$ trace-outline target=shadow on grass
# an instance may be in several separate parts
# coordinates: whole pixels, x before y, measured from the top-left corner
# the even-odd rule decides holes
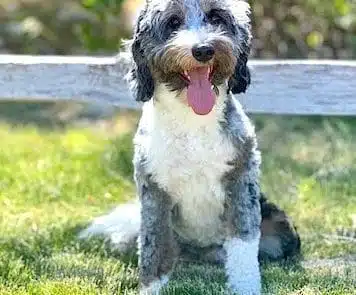
[[[272,123],[282,132],[289,132],[299,133],[307,136],[311,134],[316,131],[325,131],[325,127],[328,127],[336,129],[342,133],[348,135],[356,133],[356,117],[348,116],[316,116],[318,115],[310,116],[284,115],[252,115],[250,116],[254,123],[257,132],[263,129],[268,125]]]
[[[2,121],[15,126],[31,125],[44,130],[59,129],[72,125],[74,123],[82,121],[87,122],[92,122],[103,119],[108,119],[115,115],[116,111],[115,107],[101,106],[90,104],[75,102],[25,102],[27,101],[9,102],[0,102],[0,121]]]
[[[71,252],[80,253],[97,256],[101,258],[119,258],[125,260],[129,257],[122,257],[119,252],[112,247],[101,238],[91,238],[88,240],[83,240],[78,238],[79,232],[85,228],[88,224],[79,224],[79,225],[57,228],[52,228],[42,232],[32,234],[27,237],[11,237],[7,239],[0,239],[0,249],[9,253],[12,253],[16,258],[20,258],[25,262],[30,264],[38,259],[38,257],[48,257],[59,252]],[[131,260],[126,263],[137,263]]]
[[[120,110],[114,106],[93,104],[70,101],[55,102],[51,101],[36,102],[24,101],[0,101],[0,120],[15,125],[24,125],[29,124],[37,126],[39,128],[49,129],[61,127],[65,127],[77,121],[94,121],[104,119],[109,119],[116,115]],[[256,127],[257,132],[261,130],[271,123],[275,124],[282,132],[293,132],[302,133],[306,136],[319,129],[322,130],[328,125],[348,134],[354,134],[356,131],[356,117],[340,117],[334,116],[332,117],[320,116],[260,115],[250,115]]]
[[[15,283],[19,286],[23,286],[29,283],[34,279],[44,279],[55,280],[75,277],[84,280],[90,281],[100,288],[106,284],[109,277],[116,277],[118,278],[111,282],[111,288],[117,289],[116,285],[124,283],[131,288],[136,288],[137,281],[135,271],[127,271],[137,265],[137,259],[133,256],[122,256],[101,239],[79,240],[78,233],[85,227],[81,224],[79,225],[57,228],[52,228],[36,233],[25,234],[21,236],[5,238],[0,239],[0,279],[3,283],[10,282]]]

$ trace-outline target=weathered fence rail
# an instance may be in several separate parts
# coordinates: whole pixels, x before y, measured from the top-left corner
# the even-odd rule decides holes
[[[0,55],[0,100],[70,100],[89,101],[112,104],[120,107],[137,109],[141,106],[135,102],[128,90],[124,77],[130,65],[130,61],[127,55],[121,54],[116,57],[75,57]],[[289,60],[261,61],[253,60],[248,63],[252,70],[253,82],[247,93],[238,97],[249,113],[292,114],[306,115],[310,114],[329,115],[356,115],[356,61],[304,60]]]

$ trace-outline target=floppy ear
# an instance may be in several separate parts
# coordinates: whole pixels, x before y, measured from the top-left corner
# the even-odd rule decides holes
[[[249,14],[249,5],[245,2],[239,1],[240,5],[245,5],[245,15],[240,21],[237,21],[237,42],[239,46],[239,51],[237,63],[235,67],[235,70],[228,83],[228,89],[234,94],[244,93],[247,89],[250,84],[251,80],[250,70],[247,66],[247,63],[250,52],[251,39],[252,37],[251,32],[251,28]]]
[[[145,56],[142,43],[144,35],[148,33],[148,28],[141,28],[141,24],[144,18],[145,10],[143,10],[139,16],[133,40],[131,47],[132,56],[134,61],[133,67],[130,74],[131,90],[136,100],[136,101],[140,101],[145,102],[151,99],[153,95],[154,91],[154,83],[151,72],[148,65],[148,62]]]
[[[245,52],[244,54],[240,54],[240,56],[233,75],[231,77],[228,83],[228,89],[234,94],[244,93],[249,85],[251,81],[251,78],[249,69],[247,65],[247,55]]]

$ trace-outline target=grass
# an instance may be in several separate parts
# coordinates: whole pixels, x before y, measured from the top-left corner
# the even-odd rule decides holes
[[[115,251],[108,248],[100,241],[80,242],[75,235],[94,217],[106,212],[118,204],[133,197],[134,190],[131,178],[131,133],[137,119],[136,115],[124,115],[114,122],[84,126],[70,125],[59,128],[46,128],[27,123],[20,125],[5,122],[0,124],[1,151],[0,160],[0,294],[12,295],[69,294],[137,294],[137,273],[136,262],[121,261]],[[336,238],[332,235],[341,228],[352,233],[355,225],[352,220],[356,214],[356,135],[356,119],[295,118],[269,117],[254,117],[263,154],[263,188],[271,198],[287,210],[297,224],[302,237],[304,258],[309,264],[279,265],[263,265],[263,286],[265,294],[356,294],[356,273],[347,259],[331,260],[331,264],[323,264],[323,259],[356,255],[356,242],[351,239]],[[224,294],[224,275],[222,270],[211,266],[180,265],[174,277],[165,294]]]

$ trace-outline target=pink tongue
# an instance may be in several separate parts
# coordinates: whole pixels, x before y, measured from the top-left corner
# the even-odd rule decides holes
[[[188,73],[190,77],[190,83],[187,90],[188,103],[196,114],[203,115],[210,113],[214,106],[215,102],[215,94],[212,89],[212,85],[209,79],[209,67],[202,67],[192,71]]]

